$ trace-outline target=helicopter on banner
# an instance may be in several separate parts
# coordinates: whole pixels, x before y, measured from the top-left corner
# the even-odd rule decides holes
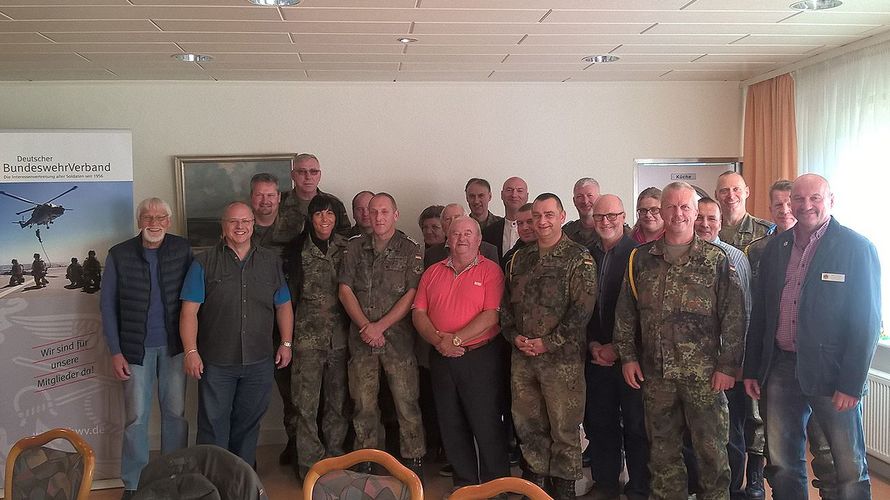
[[[22,197],[0,190],[0,194],[35,206],[16,213],[16,215],[21,215],[32,212],[28,220],[14,221],[12,222],[19,224],[21,228],[29,228],[35,225],[39,226],[44,225],[47,229],[54,220],[62,216],[66,211],[72,209],[67,209],[61,205],[51,203],[52,202],[77,188],[79,186],[74,186],[69,189],[45,202],[41,203],[37,203]]]

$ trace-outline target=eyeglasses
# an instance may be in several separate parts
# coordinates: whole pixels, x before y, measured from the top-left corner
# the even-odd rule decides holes
[[[321,171],[320,169],[296,169],[295,172],[300,176],[308,177],[309,176],[313,177],[319,175]]]
[[[660,211],[661,211],[660,207],[652,207],[650,208],[639,208],[636,210],[638,217],[643,217],[650,213],[653,217],[654,216],[660,215]]]
[[[140,217],[140,221],[146,224],[156,223],[163,223],[169,219],[169,215],[153,216],[148,215],[144,215]]]
[[[602,222],[604,218],[610,222],[614,222],[618,217],[625,214],[625,211],[620,213],[595,214],[592,215],[594,222]]]
[[[254,219],[244,219],[230,218],[222,219],[223,222],[228,224],[235,225],[241,224],[242,225],[251,225],[254,223]]]

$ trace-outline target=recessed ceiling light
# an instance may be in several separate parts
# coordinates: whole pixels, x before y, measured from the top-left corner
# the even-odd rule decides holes
[[[791,4],[790,8],[798,10],[823,10],[838,7],[844,3],[840,0],[803,0]]]
[[[586,56],[582,58],[582,61],[590,63],[609,63],[619,61],[620,57],[614,55],[607,54],[603,55],[598,55]]]
[[[173,54],[171,57],[180,61],[185,62],[195,62],[199,63],[211,61],[213,59],[212,56],[204,55],[189,53],[182,53],[178,54]]]
[[[252,4],[262,6],[272,6],[276,7],[281,6],[293,6],[299,4],[301,0],[247,0]]]
[[[415,38],[405,37],[401,37],[396,40],[404,44],[413,43],[419,41]]]

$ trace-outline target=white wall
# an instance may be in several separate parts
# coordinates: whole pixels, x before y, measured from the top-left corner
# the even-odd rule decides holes
[[[619,194],[632,212],[634,158],[740,156],[742,101],[739,83],[685,82],[618,82],[579,84],[363,84],[136,82],[118,83],[78,82],[70,83],[0,83],[0,128],[127,128],[133,131],[136,201],[152,195],[175,201],[173,155],[313,152],[320,158],[323,170],[322,188],[341,197],[347,204],[356,190],[387,190],[398,199],[402,215],[400,227],[417,237],[416,216],[425,205],[463,200],[463,185],[470,176],[490,179],[497,193],[504,179],[515,174],[527,179],[531,195],[550,190],[563,198],[572,219],[576,216],[570,202],[572,183],[581,176],[597,177],[604,191]],[[280,404],[275,396],[264,426],[264,440],[280,437]],[[494,213],[504,213],[495,193]]]

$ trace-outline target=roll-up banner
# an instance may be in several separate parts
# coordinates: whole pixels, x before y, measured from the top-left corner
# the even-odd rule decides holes
[[[69,427],[86,439],[96,453],[95,480],[119,477],[123,408],[121,386],[112,373],[108,351],[102,335],[99,307],[101,267],[109,247],[134,235],[132,138],[129,130],[0,130],[0,332],[0,484],[10,447],[20,438],[58,427]]]

